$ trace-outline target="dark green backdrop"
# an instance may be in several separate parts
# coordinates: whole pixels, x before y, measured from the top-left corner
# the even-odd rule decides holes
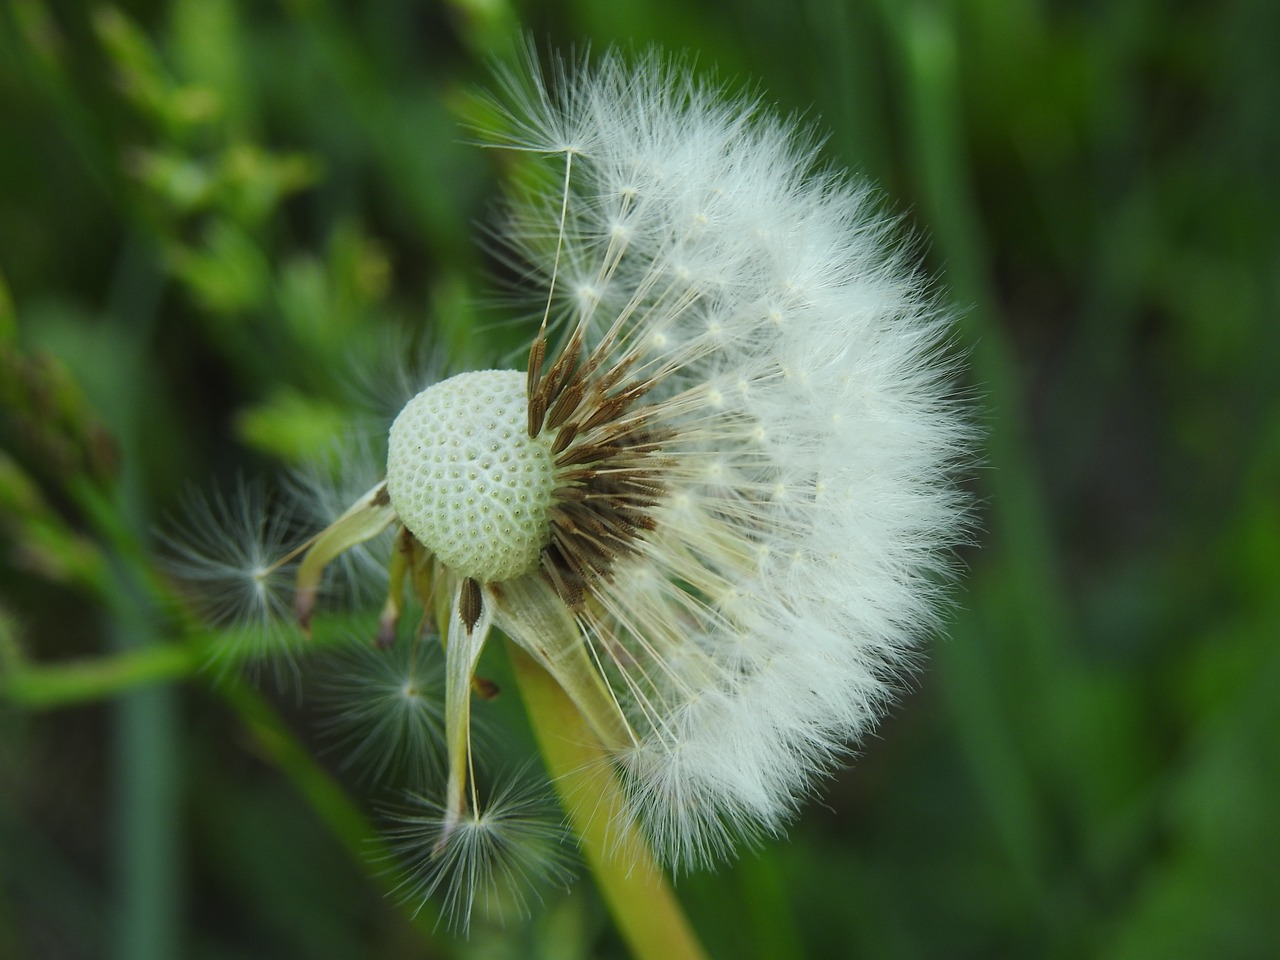
[[[227,488],[238,474],[269,476],[316,449],[350,401],[349,357],[379,349],[391,329],[418,331],[450,362],[484,362],[528,336],[473,307],[489,288],[474,225],[490,209],[499,160],[468,147],[460,123],[491,59],[525,32],[546,49],[659,42],[828,129],[829,158],[876,180],[915,232],[963,317],[957,331],[986,420],[982,531],[951,627],[890,720],[782,839],[714,874],[682,878],[677,889],[713,955],[726,958],[1266,958],[1280,941],[1280,230],[1280,8],[1267,0],[1054,3],[1025,0],[756,0],[730,5],[692,0],[375,2],[183,0],[117,6],[9,0],[0,9],[0,502],[0,958],[605,957],[622,951],[588,880],[548,895],[531,920],[458,940],[398,907],[361,850],[368,791],[320,776],[337,765],[310,719],[306,682],[240,684],[155,645],[175,638],[148,598],[151,533],[189,489]]]

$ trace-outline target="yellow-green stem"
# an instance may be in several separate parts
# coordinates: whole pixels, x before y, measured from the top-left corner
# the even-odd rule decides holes
[[[626,802],[603,747],[565,692],[538,663],[513,642],[506,645],[538,744],[590,869],[622,935],[637,960],[697,960],[707,957],[642,834],[623,813]]]

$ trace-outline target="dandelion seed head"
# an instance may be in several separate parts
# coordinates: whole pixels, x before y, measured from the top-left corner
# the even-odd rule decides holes
[[[656,53],[632,62],[611,54],[552,85],[539,74],[508,75],[502,127],[488,142],[527,153],[499,239],[516,272],[527,280],[541,320],[525,370],[463,373],[418,393],[390,427],[386,488],[376,488],[318,539],[315,568],[394,521],[400,534],[391,583],[413,582],[424,602],[449,611],[446,656],[447,797],[442,809],[403,822],[403,838],[428,836],[414,895],[444,890],[452,911],[465,918],[517,822],[475,798],[470,726],[473,677],[491,625],[501,630],[557,680],[604,748],[627,793],[623,815],[642,827],[667,865],[689,869],[727,855],[739,844],[779,833],[820,780],[883,716],[928,631],[936,627],[954,546],[966,540],[968,502],[957,486],[974,442],[945,345],[949,321],[870,188],[817,163],[816,137],[752,101],[731,97]],[[382,615],[393,626],[402,604],[393,594]]]
[[[973,438],[949,380],[953,368],[939,347],[948,323],[868,187],[815,163],[816,137],[749,101],[733,99],[656,54],[631,63],[610,55],[566,81],[569,90],[512,101],[512,127],[563,168],[567,161],[531,138],[540,130],[572,129],[580,136],[561,196],[513,214],[505,240],[534,276],[554,277],[553,256],[573,264],[575,276],[608,278],[610,293],[590,317],[553,311],[549,319],[563,340],[577,330],[595,376],[622,367],[622,383],[644,383],[644,396],[615,420],[645,425],[655,465],[636,542],[585,584],[576,620],[630,733],[613,747],[637,816],[670,864],[689,867],[720,857],[740,841],[778,832],[819,779],[882,716],[922,634],[933,625],[950,548],[964,536],[966,502],[953,485]],[[497,611],[497,623],[520,638],[519,617]],[[551,249],[542,239],[559,231],[563,249]],[[578,592],[559,591],[572,607]]]

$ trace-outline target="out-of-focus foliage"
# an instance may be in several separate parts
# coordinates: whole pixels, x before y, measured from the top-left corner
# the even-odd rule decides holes
[[[239,4],[226,0],[77,5],[15,0],[0,9],[0,957],[604,957],[621,951],[588,881],[548,895],[532,920],[454,940],[396,906],[368,854],[366,796],[314,738],[305,692],[263,697],[236,681],[196,672],[200,652],[170,646],[180,623],[151,564],[152,530],[192,486],[211,488],[323,452],[342,410],[370,399],[352,372],[395,339],[431,343],[435,365],[502,361],[528,334],[483,305],[491,270],[474,228],[490,208],[497,158],[465,145],[472,90],[525,30],[546,47],[659,42],[820,122],[832,160],[873,177],[928,241],[923,252],[965,313],[958,332],[990,432],[982,535],[954,624],[892,720],[789,837],[714,875],[683,878],[677,888],[714,956],[1260,958],[1280,942],[1280,388],[1280,124],[1276,124],[1280,8],[1266,0],[1206,4],[756,0],[730,5],[664,0],[505,5],[500,1]],[[130,695],[54,710],[82,689]]]

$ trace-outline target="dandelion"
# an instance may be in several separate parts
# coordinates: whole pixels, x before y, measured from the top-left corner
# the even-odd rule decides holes
[[[212,661],[223,670],[242,664],[272,663],[277,681],[296,673],[297,633],[289,627],[299,522],[286,500],[268,495],[262,485],[240,479],[231,495],[189,496],[180,517],[160,532],[165,568],[205,621],[221,629],[223,642],[211,650]]]
[[[477,803],[460,821],[446,808],[421,795],[412,795],[408,806],[390,812],[394,824],[388,837],[391,850],[409,870],[397,891],[420,905],[441,892],[442,919],[465,931],[477,906],[490,918],[500,919],[509,914],[526,915],[529,905],[547,885],[565,886],[570,876],[562,829],[550,814],[548,802],[536,792],[509,784],[482,806]]]
[[[322,698],[333,711],[325,726],[345,752],[344,767],[359,767],[375,783],[386,782],[399,772],[416,789],[425,789],[442,766],[439,756],[443,735],[443,710],[437,694],[444,681],[440,659],[426,637],[393,646],[390,650],[372,647],[361,639],[344,644],[325,664],[322,681]]]
[[[818,165],[815,139],[752,101],[735,99],[654,53],[632,65],[611,54],[551,87],[537,71],[507,74],[486,144],[524,154],[499,240],[537,299],[540,321],[523,370],[474,370],[428,386],[405,405],[390,428],[386,474],[318,537],[298,567],[298,620],[309,625],[323,569],[343,553],[390,527],[396,537],[378,638],[394,638],[409,587],[437,617],[445,646],[445,791],[433,818],[435,856],[450,856],[489,831],[475,785],[470,726],[476,663],[496,627],[555,680],[601,747],[625,797],[617,815],[641,829],[663,862],[679,869],[703,865],[756,838],[779,833],[807,794],[884,713],[924,633],[936,625],[951,548],[962,539],[967,505],[955,482],[972,445],[944,347],[948,321],[868,187]]]

